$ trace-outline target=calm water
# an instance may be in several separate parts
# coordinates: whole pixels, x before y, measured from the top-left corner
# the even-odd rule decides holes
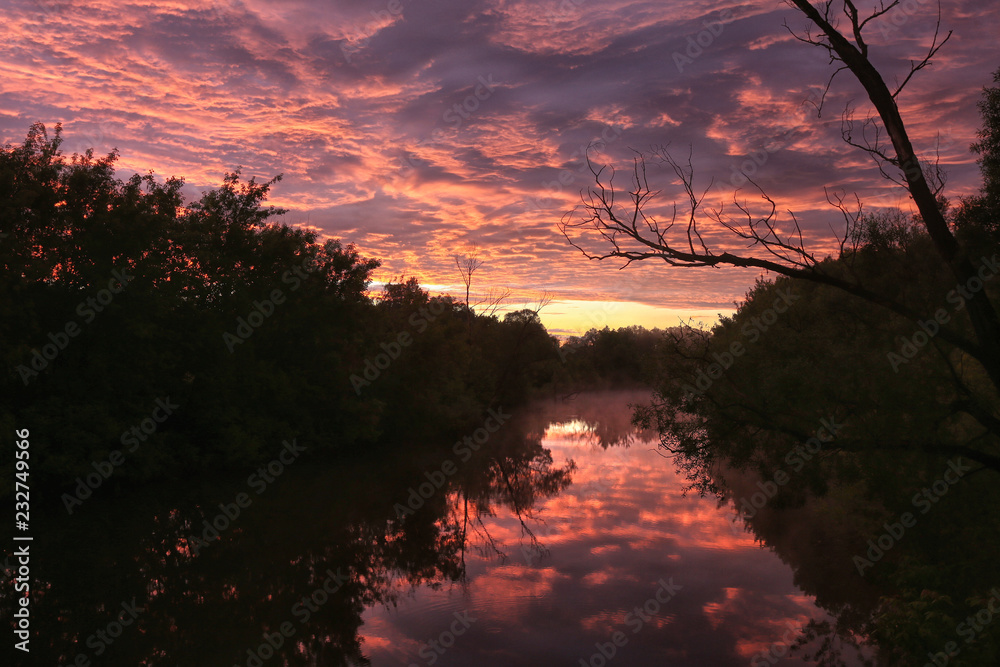
[[[556,496],[538,503],[532,520],[526,522],[541,544],[534,545],[511,510],[484,519],[485,529],[501,545],[505,558],[489,551],[468,556],[468,581],[444,586],[423,585],[392,606],[375,605],[364,612],[363,645],[373,665],[560,665],[601,664],[601,644],[610,665],[720,665],[777,664],[802,665],[815,663],[788,656],[783,639],[793,641],[810,619],[831,620],[794,582],[794,570],[742,528],[730,505],[719,508],[716,499],[681,494],[686,482],[672,463],[657,452],[654,433],[635,434],[629,424],[629,403],[643,401],[647,395],[633,392],[600,392],[540,406],[541,420],[546,422],[542,443],[556,462],[575,461],[572,484]],[[670,597],[662,583],[675,586]]]
[[[469,433],[482,441],[477,450],[413,444],[406,458],[384,452],[353,463],[323,463],[302,455],[264,485],[241,474],[226,482],[155,486],[118,495],[110,484],[69,516],[60,503],[40,511],[32,561],[35,596],[31,664],[158,665],[443,665],[813,665],[785,650],[806,623],[830,619],[811,594],[840,609],[855,592],[838,585],[823,564],[831,548],[810,532],[808,515],[760,512],[757,529],[775,546],[762,545],[735,517],[731,504],[682,493],[686,481],[656,449],[655,437],[631,429],[629,404],[646,398],[638,392],[585,393],[521,410],[496,430]],[[218,515],[244,492],[251,501],[227,522]],[[409,497],[429,479],[442,487],[424,486],[419,510],[404,510]],[[5,617],[13,610],[9,578],[1,600]],[[205,521],[225,527],[206,534]],[[734,489],[751,482],[733,475]]]

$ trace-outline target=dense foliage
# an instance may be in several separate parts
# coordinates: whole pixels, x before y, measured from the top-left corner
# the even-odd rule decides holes
[[[564,381],[572,386],[580,388],[592,388],[604,386],[621,387],[632,385],[650,386],[660,375],[658,363],[660,348],[666,332],[657,329],[649,330],[635,325],[616,329],[591,329],[582,336],[569,338],[561,347],[561,355],[567,361]]]
[[[617,333],[590,333],[577,355],[562,354],[534,311],[522,310],[501,317],[480,313],[450,296],[430,297],[413,278],[389,284],[379,293],[368,289],[379,262],[336,240],[320,242],[316,234],[274,221],[285,211],[264,205],[272,182],[243,181],[238,170],[194,202],[184,202],[181,179],[158,179],[151,173],[120,180],[115,175],[116,156],[62,155],[60,126],[51,135],[37,123],[21,145],[0,148],[0,350],[5,368],[0,426],[31,430],[33,481],[46,480],[65,487],[120,454],[112,483],[246,466],[273,457],[287,438],[309,443],[309,451],[343,456],[423,438],[449,439],[479,426],[489,406],[514,407],[535,392],[613,370],[616,380],[640,371],[635,358],[627,363],[618,353],[607,368],[605,343]]]
[[[878,642],[885,664],[921,664],[952,640],[962,647],[954,664],[994,664],[1000,654],[1000,632],[995,625],[978,630],[972,642],[960,638],[965,618],[983,608],[1000,573],[992,556],[1000,546],[996,478],[1000,470],[1000,394],[983,365],[971,353],[945,340],[944,331],[974,340],[968,305],[969,295],[983,291],[994,304],[1000,303],[1000,236],[996,235],[1000,209],[995,170],[998,89],[989,89],[983,106],[985,126],[978,144],[984,176],[983,192],[952,207],[940,200],[964,252],[978,269],[978,280],[959,285],[917,218],[896,210],[866,212],[857,221],[840,256],[824,261],[823,271],[885,295],[921,316],[912,319],[829,285],[781,277],[757,282],[733,317],[723,318],[712,330],[677,331],[665,341],[664,371],[653,403],[636,411],[639,424],[659,429],[664,447],[676,453],[694,488],[732,503],[748,529],[770,544],[784,543],[781,516],[811,526],[827,552],[837,555],[823,571],[798,571],[798,582],[839,617],[841,638],[863,636]],[[870,547],[908,512],[917,520],[902,537],[888,535],[886,552]],[[845,591],[874,585],[881,593],[859,608],[839,596]],[[733,479],[755,479],[736,492]]]

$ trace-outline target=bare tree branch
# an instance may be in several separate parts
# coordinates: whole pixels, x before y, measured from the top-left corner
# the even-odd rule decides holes
[[[925,67],[931,64],[931,60],[950,38],[954,32],[949,31],[942,41],[938,42],[940,36],[941,20],[941,6],[939,1],[937,19],[934,35],[931,46],[929,47],[927,55],[919,61],[911,61],[910,70],[904,80],[891,95],[895,99],[916,73]]]
[[[697,213],[709,191],[696,192],[690,153],[686,165],[677,162],[665,148],[654,153],[669,166],[683,190],[689,213],[682,217],[675,202],[666,219],[658,221],[649,210],[659,192],[653,191],[648,184],[645,158],[640,155],[633,160],[632,188],[628,192],[631,204],[628,208],[617,203],[613,168],[605,166],[598,169],[587,159],[595,181],[579,207],[562,218],[561,230],[568,242],[590,259],[624,259],[623,268],[638,260],[657,259],[676,267],[714,267],[725,265],[756,268],[835,287],[918,323],[924,315],[884,294],[877,293],[860,283],[829,274],[804,244],[801,227],[794,214],[790,214],[791,233],[784,233],[776,215],[776,203],[753,181],[764,205],[759,212],[734,196],[735,215],[730,215],[721,207],[708,215],[715,225],[762,253],[742,255],[712,248]],[[907,188],[918,210],[920,219],[944,264],[963,286],[977,276],[966,250],[960,246],[945,219],[938,200],[944,181],[938,161],[927,174],[913,147],[896,103],[896,96],[918,70],[925,68],[951,35],[940,40],[940,7],[937,27],[926,57],[911,64],[910,74],[893,93],[868,57],[869,48],[863,36],[864,27],[898,6],[899,2],[882,2],[864,19],[852,0],[838,0],[854,43],[837,28],[833,0],[814,5],[808,0],[786,0],[808,18],[811,24],[801,35],[789,29],[797,40],[825,49],[832,62],[841,63],[833,75],[846,69],[862,84],[876,112],[866,120],[860,139],[854,139],[852,113],[849,109],[844,116],[843,138],[848,144],[869,153],[883,176]],[[941,340],[958,347],[982,363],[995,387],[1000,388],[1000,318],[986,291],[981,289],[967,301],[975,341],[950,328],[939,333]],[[842,252],[861,211],[853,219],[845,214],[844,236],[835,234]],[[608,250],[595,252],[585,248],[581,234],[594,234]],[[678,235],[672,228],[683,223],[684,230]],[[892,151],[882,142],[887,135]]]

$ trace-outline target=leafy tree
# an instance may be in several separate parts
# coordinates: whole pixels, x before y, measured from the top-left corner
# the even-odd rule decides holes
[[[635,325],[612,330],[606,326],[603,330],[591,329],[581,337],[571,337],[563,344],[560,355],[566,360],[566,375],[564,382],[577,389],[590,388],[603,385],[610,387],[650,386],[660,379],[657,371],[661,345],[666,333],[656,329],[650,330]]]
[[[370,274],[379,264],[335,240],[318,245],[314,234],[270,222],[281,210],[261,207],[272,183],[240,182],[239,173],[227,174],[221,187],[184,206],[179,178],[159,182],[151,173],[121,181],[114,176],[115,152],[97,160],[90,152],[67,159],[60,151],[61,127],[50,138],[42,124],[34,125],[23,145],[0,149],[2,230],[0,292],[0,346],[9,370],[4,379],[3,423],[31,423],[37,428],[35,474],[69,480],[93,471],[90,462],[105,460],[116,450],[127,450],[128,466],[115,477],[153,477],[211,465],[244,465],[268,456],[270,448],[295,435],[310,437],[317,449],[339,449],[374,433],[367,409],[339,380],[364,336],[356,324],[370,305],[365,294]],[[129,450],[131,429],[149,418],[159,399],[179,407]]]
[[[980,155],[979,163],[983,177],[983,184],[980,194],[963,199],[952,217],[957,234],[970,247],[982,247],[988,251],[1000,247],[1000,87],[985,88],[979,107],[983,120],[983,126],[979,133],[980,141],[972,145],[971,149]],[[1000,83],[1000,67],[994,74],[994,82]]]
[[[593,169],[596,182],[582,208],[582,215],[571,215],[564,220],[563,231],[569,241],[591,259],[619,258],[629,263],[655,258],[677,267],[737,266],[764,269],[789,278],[830,286],[882,308],[887,315],[902,317],[915,326],[935,313],[921,308],[920,303],[902,299],[895,286],[886,291],[837,264],[825,261],[809,251],[794,215],[788,232],[782,233],[775,222],[776,203],[761,190],[764,206],[761,212],[734,198],[735,214],[720,209],[709,214],[711,221],[736,240],[745,241],[762,252],[743,255],[710,247],[713,234],[703,227],[702,197],[695,188],[690,160],[685,166],[663,149],[658,155],[673,171],[686,193],[690,211],[685,219],[675,215],[667,220],[656,220],[645,212],[657,193],[648,186],[644,160],[636,160],[628,210],[621,210],[611,180],[600,170]],[[864,32],[877,19],[898,8],[899,2],[881,3],[867,15],[860,13],[853,2],[828,0],[815,6],[807,0],[789,0],[808,19],[812,28],[795,37],[823,49],[840,66],[834,74],[848,70],[862,85],[875,111],[864,124],[877,130],[857,136],[857,130],[849,113],[843,131],[846,142],[871,156],[882,175],[904,186],[917,208],[919,225],[933,250],[935,262],[922,264],[938,285],[976,286],[983,248],[969,235],[957,235],[946,219],[940,196],[943,182],[935,169],[921,163],[912,145],[896,101],[917,72],[926,67],[948,39],[936,31],[924,57],[914,61],[901,84],[892,90],[872,61]],[[935,339],[961,351],[965,360],[979,365],[990,380],[987,395],[978,395],[958,407],[996,435],[1000,435],[1000,425],[991,396],[1000,390],[1000,318],[990,289],[970,290],[960,315],[937,331]],[[866,224],[862,209],[851,211],[842,199],[832,202],[845,215],[846,227],[840,239],[841,254],[849,250],[848,243],[862,240],[858,226]],[[993,169],[995,125],[989,118],[980,145],[985,170]],[[991,113],[996,104],[989,92],[983,109]],[[598,250],[586,249],[588,233],[600,245]]]
[[[115,170],[117,154],[63,156],[61,126],[50,136],[42,124],[35,124],[22,145],[0,147],[0,349],[7,366],[0,425],[33,424],[33,472],[41,480],[70,487],[104,461],[123,454],[126,462],[107,484],[175,477],[192,472],[241,467],[269,459],[282,441],[296,437],[314,452],[348,458],[373,448],[392,449],[414,439],[442,442],[478,426],[489,406],[513,408],[553,381],[558,365],[557,343],[543,328],[536,311],[522,310],[498,320],[495,301],[481,312],[448,296],[431,297],[414,278],[388,284],[379,298],[372,299],[367,286],[379,263],[338,240],[318,241],[317,234],[273,221],[285,211],[264,205],[278,178],[259,183],[234,171],[195,201],[184,201],[181,179],[159,179],[151,173],[118,179]],[[162,404],[172,406],[166,415],[154,411]]]
[[[758,280],[736,312],[709,331],[682,328],[666,339],[663,372],[654,401],[636,412],[639,424],[659,430],[663,447],[673,453],[695,489],[733,503],[748,529],[780,550],[790,548],[781,533],[782,517],[808,513],[810,524],[826,527],[814,538],[838,546],[837,558],[819,568],[796,559],[797,579],[806,590],[831,600],[828,581],[845,581],[849,588],[874,586],[878,594],[858,603],[837,599],[827,607],[839,618],[836,627],[810,628],[810,633],[866,636],[880,645],[879,658],[887,664],[915,664],[956,638],[956,627],[984,606],[997,571],[990,557],[998,525],[995,513],[968,510],[994,504],[995,490],[990,475],[972,475],[972,471],[1000,471],[1000,439],[996,428],[998,397],[987,371],[965,351],[934,334],[946,323],[961,336],[974,336],[972,323],[963,317],[965,300],[949,275],[938,270],[939,255],[920,218],[892,210],[859,216],[851,245],[819,267],[827,275],[855,281],[929,316],[917,324],[827,284],[781,277],[772,281]],[[918,516],[918,524],[876,564],[857,566],[870,544],[906,511]],[[915,498],[957,465],[966,471],[924,517]],[[995,660],[998,634],[989,628],[954,663],[976,665]],[[732,477],[743,474],[773,488],[764,512],[746,500],[765,486],[753,486],[741,496],[733,490]],[[967,239],[984,231],[967,218],[956,230]],[[995,301],[1000,285],[986,280],[982,291]]]

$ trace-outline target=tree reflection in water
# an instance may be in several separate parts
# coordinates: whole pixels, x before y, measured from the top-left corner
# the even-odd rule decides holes
[[[753,428],[719,410],[708,420],[678,413],[661,420],[661,445],[688,479],[690,490],[717,497],[720,506],[729,506],[746,531],[793,569],[796,585],[832,615],[836,622],[810,622],[800,643],[812,642],[820,648],[802,656],[822,665],[842,665],[871,654],[871,665],[923,665],[934,657],[951,665],[1000,664],[1000,625],[986,624],[972,637],[967,619],[985,607],[1000,578],[996,555],[1000,546],[1000,516],[989,510],[999,499],[994,472],[965,460],[973,469],[931,502],[917,499],[952,467],[954,461],[917,452],[883,450],[875,442],[864,445],[864,433],[854,429],[850,449],[832,441],[803,466],[787,455],[805,440],[776,430]],[[909,511],[915,524],[900,531],[900,517]],[[881,536],[889,548],[873,549]],[[787,479],[776,476],[777,470],[788,474]],[[889,527],[897,534],[888,540]],[[774,493],[763,492],[770,484]]]
[[[359,638],[362,611],[373,604],[392,604],[416,586],[462,581],[465,571],[465,553],[470,546],[500,552],[481,519],[506,507],[521,519],[527,538],[532,538],[529,522],[534,504],[571,484],[572,461],[559,468],[541,445],[542,428],[529,417],[513,420],[417,511],[400,517],[392,508],[451,452],[438,446],[409,447],[406,459],[376,452],[369,461],[319,462],[304,456],[258,495],[243,477],[223,482],[147,487],[113,499],[95,497],[69,517],[61,505],[37,509],[32,546],[33,581],[31,658],[39,664],[71,664],[83,653],[95,664],[162,665],[253,665],[272,654],[265,636],[278,646],[265,665],[332,665],[367,664]],[[188,538],[195,536],[243,491],[252,501],[207,546],[193,549]],[[137,619],[106,644],[100,635],[133,598],[139,610]],[[16,603],[11,576],[4,579],[0,606],[10,619]]]

